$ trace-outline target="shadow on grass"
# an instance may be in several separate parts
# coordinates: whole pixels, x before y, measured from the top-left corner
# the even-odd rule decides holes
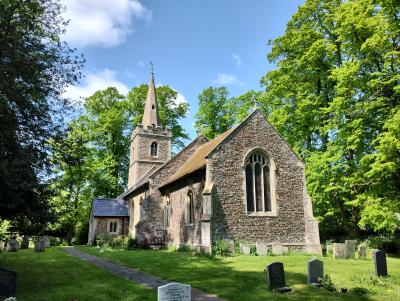
[[[168,251],[136,250],[132,251],[107,251],[100,253],[96,248],[79,247],[82,251],[109,259],[127,266],[133,267],[147,273],[164,279],[188,284],[203,291],[216,294],[223,299],[234,301],[283,300],[371,300],[368,295],[356,296],[350,293],[342,293],[332,292],[307,285],[307,277],[305,273],[292,271],[288,264],[285,264],[285,275],[287,285],[293,289],[292,293],[282,294],[267,290],[263,270],[266,265],[275,261],[279,261],[279,258],[267,257],[261,258],[242,256],[235,258],[233,263],[231,259],[210,258],[203,256],[192,256],[188,254]],[[265,266],[258,270],[261,260]],[[257,260],[256,266],[252,261]],[[255,267],[257,271],[252,271]]]

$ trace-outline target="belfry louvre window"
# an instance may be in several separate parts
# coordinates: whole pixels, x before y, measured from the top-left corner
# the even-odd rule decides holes
[[[245,169],[246,191],[247,213],[264,212],[271,212],[271,192],[270,173],[270,169],[269,160],[267,156],[260,151],[256,151],[249,155],[246,161]]]
[[[156,157],[157,155],[157,142],[152,142],[151,147],[151,156]]]

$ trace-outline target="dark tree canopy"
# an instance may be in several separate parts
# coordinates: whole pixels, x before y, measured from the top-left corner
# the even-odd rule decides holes
[[[61,15],[63,9],[57,0],[1,0],[0,5],[0,188],[0,219],[19,219],[32,228],[31,222],[41,223],[45,218],[48,207],[46,202],[47,194],[42,180],[45,175],[48,151],[47,144],[48,139],[58,132],[61,124],[60,119],[67,103],[62,100],[61,95],[66,85],[75,83],[81,75],[79,71],[83,63],[83,58],[76,55],[74,50],[70,49],[67,44],[60,41],[60,36],[64,31],[66,24]]]

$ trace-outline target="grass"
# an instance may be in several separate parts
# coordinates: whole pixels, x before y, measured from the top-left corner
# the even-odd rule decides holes
[[[180,253],[166,250],[102,251],[94,247],[80,246],[79,250],[95,255],[132,267],[162,278],[187,284],[204,291],[216,294],[224,299],[234,301],[285,300],[400,300],[400,259],[387,257],[390,277],[380,278],[374,276],[373,263],[371,259],[359,260],[339,260],[327,257],[323,257],[325,273],[329,274],[336,288],[363,288],[369,290],[365,296],[358,296],[350,293],[344,294],[311,287],[306,284],[306,263],[312,256],[300,255],[263,257],[259,256],[243,255],[235,257],[213,259],[200,256],[192,256],[187,253]],[[263,271],[266,265],[275,261],[283,262],[285,271],[287,285],[292,288],[293,292],[284,295],[266,290],[265,280]]]
[[[129,301],[156,300],[156,292],[135,284],[129,281],[111,274],[101,269],[66,254],[61,248],[53,247],[42,253],[35,253],[32,249],[20,250],[16,253],[0,253],[0,266],[12,269],[17,272],[17,301],[67,301],[73,299],[80,301],[103,301],[118,300]]]

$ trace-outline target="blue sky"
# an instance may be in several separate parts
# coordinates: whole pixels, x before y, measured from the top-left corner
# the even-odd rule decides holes
[[[77,86],[67,88],[65,95],[73,99],[90,96],[94,91],[115,85],[123,94],[133,87],[148,82],[150,69],[149,62],[154,62],[156,84],[166,84],[179,92],[179,101],[187,101],[190,105],[189,116],[181,121],[184,127],[193,139],[196,135],[193,127],[194,116],[198,109],[197,98],[202,90],[210,86],[227,86],[231,96],[237,96],[251,89],[260,90],[260,78],[275,66],[268,63],[266,56],[270,49],[267,45],[268,39],[277,37],[284,32],[286,23],[304,1],[296,0],[265,1],[213,0],[192,1],[182,0],[177,1],[153,0],[62,0],[67,9],[65,16],[71,21],[64,39],[83,53],[87,61],[83,71],[86,76]]]

